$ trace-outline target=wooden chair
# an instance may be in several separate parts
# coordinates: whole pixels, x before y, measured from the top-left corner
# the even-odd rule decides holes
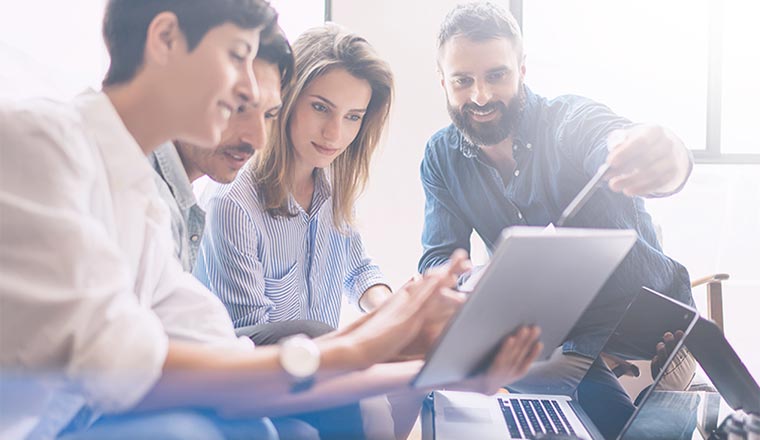
[[[724,328],[724,319],[722,293],[722,282],[729,279],[729,275],[724,273],[717,273],[691,281],[691,288],[706,285],[707,299],[707,319],[713,321],[723,332]]]

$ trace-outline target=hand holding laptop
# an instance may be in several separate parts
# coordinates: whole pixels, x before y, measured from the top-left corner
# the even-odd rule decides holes
[[[469,389],[486,394],[494,394],[501,388],[518,380],[526,374],[530,365],[535,361],[543,349],[543,345],[539,340],[541,332],[539,328],[534,326],[524,326],[505,339],[486,373],[474,378],[475,386]]]
[[[464,300],[453,289],[459,276],[471,267],[465,251],[456,251],[452,255],[449,263],[410,280],[379,307],[371,312],[365,314],[347,326],[321,337],[320,340],[328,340],[341,336],[352,340],[351,349],[347,351],[357,368],[366,368],[377,363],[405,360],[409,360],[412,353],[427,351],[431,339],[437,338],[440,328],[459,307]]]

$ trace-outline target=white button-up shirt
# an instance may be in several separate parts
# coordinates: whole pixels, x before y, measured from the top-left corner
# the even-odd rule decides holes
[[[250,340],[235,338],[232,323],[222,303],[191,276],[183,272],[173,253],[169,214],[156,189],[148,161],[104,93],[87,92],[70,104],[39,101],[0,106],[0,366],[5,384],[0,403],[4,413],[0,419],[0,437],[23,436],[31,432],[42,437],[55,435],[84,404],[105,412],[124,410],[137,403],[160,377],[169,338],[252,349]],[[36,386],[13,386],[13,374],[34,375]]]

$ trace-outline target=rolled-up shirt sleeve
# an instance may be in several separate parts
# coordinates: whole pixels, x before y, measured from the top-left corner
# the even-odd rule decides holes
[[[141,400],[161,375],[168,348],[168,340],[160,321],[147,305],[140,305],[131,285],[132,275],[118,248],[101,221],[90,212],[103,201],[92,195],[97,173],[90,145],[79,130],[40,115],[0,109],[0,269],[0,364],[5,371],[22,371],[26,374],[62,374],[78,385],[90,404],[102,411],[109,412],[127,409]]]
[[[380,269],[367,254],[360,235],[358,232],[352,232],[347,239],[349,251],[347,257],[348,266],[344,286],[344,291],[345,295],[351,304],[358,305],[359,300],[366,290],[375,285],[380,284],[390,286]]]

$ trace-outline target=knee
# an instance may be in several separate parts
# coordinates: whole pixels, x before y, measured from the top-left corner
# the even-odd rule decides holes
[[[310,338],[316,338],[331,332],[335,330],[332,326],[319,321],[305,320],[300,322],[300,327],[297,331],[304,334]]]
[[[155,430],[151,433],[149,438],[171,440],[224,440],[225,436],[217,425],[212,419],[199,414],[188,412],[184,413],[173,413],[162,416],[161,423],[155,426]]]
[[[320,440],[320,434],[318,430],[307,422],[293,418],[276,418],[272,420],[280,439],[286,439],[313,440]]]

